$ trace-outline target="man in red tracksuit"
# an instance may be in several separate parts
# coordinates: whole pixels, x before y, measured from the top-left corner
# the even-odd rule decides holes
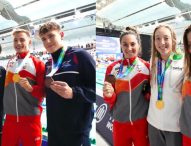
[[[6,71],[7,71],[6,76],[5,82],[4,99],[3,97],[4,103],[4,110],[6,117],[3,129],[2,142],[2,146],[18,146],[22,143],[22,146],[41,146],[42,141],[41,126],[40,118],[42,111],[41,103],[43,99],[44,93],[44,80],[45,66],[42,61],[39,60],[33,56],[31,56],[29,50],[29,46],[31,43],[30,35],[28,31],[22,29],[18,29],[13,32],[13,39],[14,47],[16,51],[16,56],[9,60]]]

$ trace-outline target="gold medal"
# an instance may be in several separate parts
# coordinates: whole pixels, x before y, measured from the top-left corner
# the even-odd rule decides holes
[[[164,101],[160,100],[157,100],[156,102],[156,106],[159,110],[160,109],[164,108]]]
[[[14,74],[12,79],[14,80],[12,81],[16,83],[19,82],[20,78],[20,75],[18,74]]]

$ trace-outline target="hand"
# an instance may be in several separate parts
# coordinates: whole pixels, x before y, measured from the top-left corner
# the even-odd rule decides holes
[[[24,88],[27,92],[32,92],[33,90],[33,89],[29,82],[27,78],[24,78],[20,77],[19,82],[18,82],[20,86]]]
[[[107,82],[104,82],[103,91],[104,96],[108,98],[111,98],[114,92],[114,89],[111,83]]]
[[[66,99],[72,99],[73,97],[73,91],[71,87],[65,82],[59,81],[53,81],[50,86],[51,89],[55,92],[62,97]]]

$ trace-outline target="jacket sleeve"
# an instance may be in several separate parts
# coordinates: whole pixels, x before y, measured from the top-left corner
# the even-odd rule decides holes
[[[95,75],[96,71],[95,62],[91,55],[87,52],[84,50],[78,52],[77,56],[79,63],[79,71],[80,79],[79,84],[81,85],[73,86],[72,88],[73,92],[73,96],[74,100],[85,102],[92,103],[96,101],[96,91],[95,93],[96,84]]]
[[[2,131],[2,127],[3,117],[4,113],[3,115],[3,103],[4,89],[5,80],[6,70],[2,67],[0,67],[0,133]]]
[[[45,96],[45,89],[44,89],[45,87],[44,82],[45,70],[45,66],[43,62],[35,58],[33,61],[34,61],[36,69],[36,84],[31,87],[33,87],[32,96],[39,98],[41,98]]]
[[[109,104],[111,110],[114,105],[116,101],[116,97],[117,99],[115,92],[111,95],[113,96],[111,98],[107,98],[107,97],[103,95],[104,99],[104,101],[108,104]],[[111,73],[113,66],[111,65],[109,65],[106,70],[105,79],[107,75],[111,74]],[[114,90],[115,91],[115,87],[115,85],[112,85],[114,89]]]
[[[144,86],[143,89],[143,94],[145,99],[150,100],[151,92],[150,79],[150,63],[146,61],[145,60],[145,64],[148,70],[149,70],[148,81]]]

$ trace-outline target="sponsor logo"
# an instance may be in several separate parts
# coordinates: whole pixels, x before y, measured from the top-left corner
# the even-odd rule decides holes
[[[99,105],[101,106],[97,108],[96,115],[96,123],[99,123],[104,117],[107,111],[107,104],[103,103],[105,104]]]

